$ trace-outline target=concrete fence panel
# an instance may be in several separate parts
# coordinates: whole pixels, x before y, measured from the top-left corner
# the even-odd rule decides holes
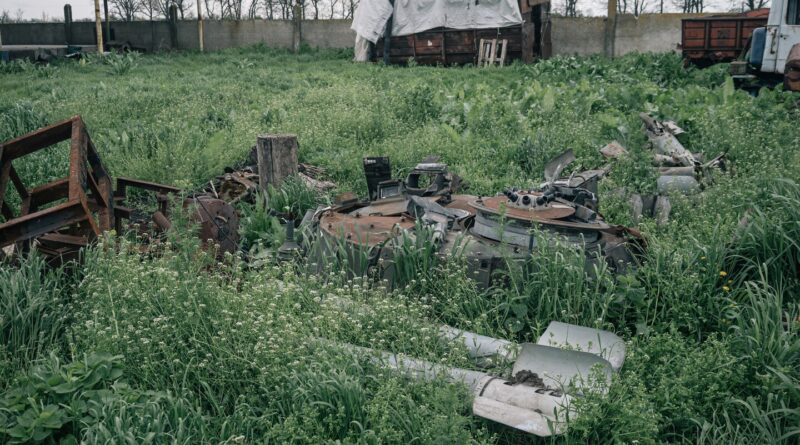
[[[615,55],[622,55],[632,52],[664,52],[676,50],[681,38],[681,19],[699,16],[684,14],[652,14],[636,17],[629,15],[617,16],[615,39]],[[292,48],[295,23],[287,20],[258,20],[233,21],[206,20],[204,44],[207,50],[219,50],[227,48],[247,46],[261,43],[269,47],[287,49]],[[177,21],[177,41],[174,49],[170,36],[169,24],[165,21],[143,21],[127,22],[111,21],[113,40],[120,43],[125,42],[148,51],[157,51],[173,49],[194,50],[199,48],[197,22],[192,20]],[[553,55],[580,55],[603,54],[606,24],[606,17],[572,18],[554,16],[551,25]],[[305,20],[300,23],[303,43],[316,48],[353,48],[355,34],[350,28],[351,20]],[[66,43],[64,23],[22,23],[0,25],[3,45],[62,45]],[[73,44],[95,45],[94,22],[73,22]]]

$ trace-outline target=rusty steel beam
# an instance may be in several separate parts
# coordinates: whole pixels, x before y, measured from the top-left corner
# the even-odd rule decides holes
[[[21,179],[14,168],[13,169],[13,163],[10,168],[10,178],[14,186],[20,197],[20,198],[24,199],[28,196],[28,192]]]
[[[164,194],[178,194],[181,190],[178,188],[166,185],[124,177],[118,177],[116,180],[116,188],[115,197],[125,197],[126,195],[127,187],[132,187]]]
[[[36,212],[41,205],[53,202],[60,199],[64,199],[68,197],[68,179],[63,178],[36,187],[29,192],[29,196],[23,200],[21,213],[23,216],[32,212]]]
[[[84,193],[84,189],[86,182],[86,159],[87,159],[85,134],[82,121],[76,120],[72,126],[70,150],[69,173],[69,200],[77,200]]]
[[[28,240],[69,225],[92,219],[85,202],[75,200],[50,208],[8,221],[0,225],[0,248],[22,241]]]
[[[69,140],[74,121],[81,121],[79,116],[74,117],[45,127],[6,142],[2,144],[4,148],[2,159],[3,163],[12,161],[16,159],[68,139]]]

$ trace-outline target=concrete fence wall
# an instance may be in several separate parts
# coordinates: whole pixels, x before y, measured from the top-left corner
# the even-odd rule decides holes
[[[618,16],[615,37],[615,54],[622,55],[631,52],[663,52],[676,50],[681,38],[681,19],[698,15],[674,14],[636,16],[626,15]],[[280,48],[292,48],[294,25],[291,21],[274,20],[270,21],[259,20],[226,21],[206,20],[204,41],[206,50],[217,50],[261,43],[269,47]],[[177,21],[177,41],[175,45],[171,42],[169,23],[164,21],[137,21],[133,22],[111,22],[112,34],[116,42],[128,42],[133,46],[152,51],[175,49],[198,49],[197,23],[193,21]],[[554,55],[586,55],[603,53],[606,22],[605,17],[577,18],[552,17],[552,46]],[[304,20],[301,25],[302,42],[312,47],[327,48],[350,48],[354,45],[355,34],[350,28],[350,20]],[[65,25],[61,23],[24,23],[20,24],[0,24],[0,34],[4,45],[22,45],[26,44],[55,45],[66,43]],[[72,22],[72,44],[90,45],[95,44],[94,22]]]

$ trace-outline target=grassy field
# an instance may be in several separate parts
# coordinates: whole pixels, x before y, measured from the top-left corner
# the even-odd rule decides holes
[[[118,57],[44,66],[25,64],[0,65],[0,141],[76,114],[82,115],[111,173],[194,188],[244,158],[260,133],[287,132],[298,134],[301,161],[325,167],[341,191],[367,192],[360,165],[364,155],[389,155],[399,176],[428,154],[437,154],[479,194],[540,183],[544,162],[569,147],[578,155],[575,170],[603,165],[598,148],[617,139],[631,152],[601,184],[600,209],[611,223],[630,225],[628,194],[653,191],[655,183],[638,114],[644,110],[675,121],[687,131],[685,146],[710,157],[726,151],[733,168],[700,195],[672,197],[673,213],[666,227],[647,219],[639,224],[649,243],[646,262],[630,275],[615,277],[604,271],[588,280],[580,253],[555,250],[533,259],[535,273],[507,288],[478,292],[456,259],[424,270],[404,288],[388,292],[365,279],[348,280],[340,274],[309,276],[289,266],[251,267],[237,256],[218,261],[201,250],[192,235],[176,231],[163,256],[144,259],[132,249],[91,249],[80,274],[48,269],[34,256],[18,267],[0,265],[0,443],[546,443],[471,416],[468,389],[439,382],[414,382],[340,350],[307,340],[316,337],[398,352],[451,365],[470,367],[466,351],[437,342],[436,325],[443,321],[465,329],[521,342],[536,339],[551,319],[616,331],[628,341],[628,359],[607,395],[588,394],[578,402],[582,414],[554,444],[701,443],[711,444],[796,443],[800,440],[800,245],[800,130],[800,95],[764,89],[756,98],[733,89],[723,66],[686,70],[676,55],[631,55],[615,60],[566,57],[500,69],[397,67],[351,64],[346,53],[308,51],[295,55],[256,47],[210,54],[179,54]],[[26,182],[40,182],[65,173],[66,149],[39,155],[19,167]],[[262,209],[245,209],[244,236],[256,244],[267,222]],[[328,302],[338,295],[371,305],[370,313],[342,313]]]

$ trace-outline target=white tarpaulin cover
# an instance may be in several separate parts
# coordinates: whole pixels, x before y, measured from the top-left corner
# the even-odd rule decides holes
[[[521,24],[522,19],[517,0],[395,0],[391,35],[396,36],[408,35],[440,27],[459,29],[475,29],[503,27]],[[351,27],[357,34],[374,43],[384,34],[387,22],[392,13],[392,6],[388,0],[361,0],[355,12]]]

